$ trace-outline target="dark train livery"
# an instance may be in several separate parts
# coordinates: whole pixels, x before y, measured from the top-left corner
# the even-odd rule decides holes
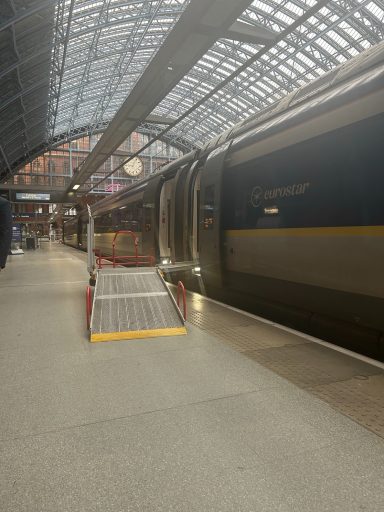
[[[113,234],[117,229],[131,229],[138,235],[140,253],[154,255],[157,261],[192,262],[201,269],[201,277],[186,272],[181,276],[192,289],[203,289],[209,296],[220,299],[327,339],[335,340],[342,345],[382,359],[384,352],[384,42],[289,95],[278,103],[241,123],[208,143],[201,149],[171,163],[149,178],[103,200],[92,208],[95,219],[95,246],[110,254]],[[65,224],[65,242],[76,247],[86,247],[86,214]],[[120,254],[132,253],[131,240],[121,238],[119,245]]]

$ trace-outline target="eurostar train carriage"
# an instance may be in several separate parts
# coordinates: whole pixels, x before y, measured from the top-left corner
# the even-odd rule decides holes
[[[149,178],[105,199],[93,207],[95,222],[95,246],[108,255],[115,230],[133,230],[139,238],[139,253],[153,255],[158,263],[172,262],[165,270],[172,280],[182,279],[192,289],[310,333],[373,356],[384,358],[384,300],[384,44],[380,44],[289,95],[278,103],[241,123],[205,145],[201,150],[189,154],[163,168]],[[86,248],[86,214],[64,225],[65,242],[76,247]],[[134,248],[122,239],[117,252],[128,255]]]

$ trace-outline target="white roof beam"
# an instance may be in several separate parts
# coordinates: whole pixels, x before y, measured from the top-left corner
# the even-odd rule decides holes
[[[84,183],[140,124],[214,43],[217,39],[217,33],[225,33],[229,28],[252,2],[252,0],[212,0],[208,2],[204,0],[195,0],[189,4],[157,53],[119,110],[92,152],[72,179],[68,188],[68,192],[76,185]]]
[[[273,31],[261,26],[252,26],[246,23],[240,21],[236,21],[228,30],[225,36],[226,38],[231,39],[242,42],[247,43],[259,45],[265,45],[272,42],[276,38],[277,34]]]

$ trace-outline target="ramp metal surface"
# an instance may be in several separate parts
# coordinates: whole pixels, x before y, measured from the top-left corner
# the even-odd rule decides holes
[[[118,268],[99,269],[94,295],[91,322],[91,342],[131,339],[164,336],[181,335],[186,333],[183,319],[177,306],[165,283],[157,270],[151,267],[131,268]]]

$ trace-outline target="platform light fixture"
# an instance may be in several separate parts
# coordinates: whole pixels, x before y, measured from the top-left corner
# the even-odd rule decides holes
[[[76,190],[80,188],[80,184],[76,184],[72,187],[74,191],[75,190]]]

